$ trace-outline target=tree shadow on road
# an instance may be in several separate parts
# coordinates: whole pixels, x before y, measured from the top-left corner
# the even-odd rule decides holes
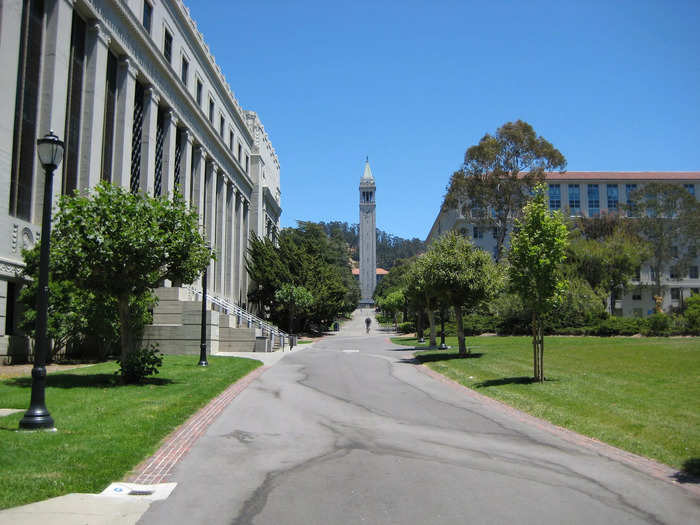
[[[700,484],[700,458],[691,458],[685,461],[681,470],[672,476],[677,482],[682,483]]]
[[[473,353],[461,354],[458,352],[442,352],[440,353],[431,353],[423,355],[417,355],[415,359],[422,363],[444,361],[456,359],[473,359],[480,358],[485,354],[481,353]]]

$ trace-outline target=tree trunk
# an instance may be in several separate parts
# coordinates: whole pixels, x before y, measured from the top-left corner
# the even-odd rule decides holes
[[[434,312],[431,308],[427,311],[430,327],[430,347],[434,347],[437,346],[436,340],[436,336],[435,317]]]
[[[424,335],[423,326],[423,316],[422,312],[418,312],[416,316],[416,326],[417,336],[419,340],[423,339]]]
[[[543,323],[539,322],[539,350],[540,356],[539,354],[540,376],[540,381],[543,382],[545,381],[544,375],[543,360],[544,346]]]
[[[457,334],[459,349],[459,354],[462,356],[466,356],[467,352],[463,326],[462,312],[460,306],[454,306],[454,310],[457,324]]]
[[[533,310],[532,317],[532,324],[533,346],[533,372],[534,380],[537,381],[538,380],[539,368],[538,357],[539,359],[538,339],[537,320],[537,314]]]
[[[123,294],[118,297],[119,307],[120,339],[121,353],[121,359],[122,363],[125,361],[126,357],[130,350],[129,318],[129,294]]]

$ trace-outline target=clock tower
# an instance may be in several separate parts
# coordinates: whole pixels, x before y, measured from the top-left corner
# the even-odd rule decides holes
[[[360,306],[374,306],[373,295],[376,285],[376,204],[375,200],[376,186],[367,158],[359,187],[360,195],[359,246],[359,261],[360,271],[359,276],[361,296]]]

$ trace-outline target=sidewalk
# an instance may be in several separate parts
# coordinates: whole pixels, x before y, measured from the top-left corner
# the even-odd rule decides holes
[[[171,471],[224,409],[241,392],[268,369],[287,355],[313,347],[313,344],[298,345],[291,350],[265,353],[241,352],[220,353],[215,355],[248,358],[262,361],[263,365],[233,384],[193,415],[182,425],[173,431],[156,453],[136,467],[128,477],[128,482],[114,482],[100,494],[69,494],[43,501],[0,511],[0,525],[134,525],[154,501],[166,499],[176,484],[166,482]]]

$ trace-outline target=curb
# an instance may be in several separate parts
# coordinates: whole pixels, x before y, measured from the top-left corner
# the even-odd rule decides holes
[[[132,471],[125,481],[141,484],[157,484],[166,481],[170,473],[175,466],[189,451],[198,439],[214,421],[228,404],[250,384],[267,370],[270,366],[260,366],[228,387],[220,394],[191,416],[188,420],[173,431],[154,455],[144,461]]]
[[[593,438],[586,436],[531,415],[504,403],[479,393],[435,371],[423,364],[417,364],[416,367],[425,374],[437,380],[456,388],[480,403],[500,410],[507,413],[515,419],[545,431],[573,444],[584,447],[612,460],[622,463],[634,469],[670,484],[682,488],[696,496],[700,496],[700,486],[681,482],[675,479],[679,474],[677,470],[659,462],[618,448]]]

